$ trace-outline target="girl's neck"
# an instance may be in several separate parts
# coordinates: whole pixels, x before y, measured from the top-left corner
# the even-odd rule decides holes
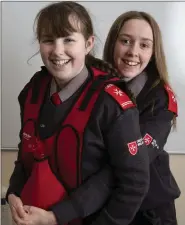
[[[54,78],[57,85],[57,90],[58,92],[63,89],[74,79],[79,75],[82,73],[83,73],[84,68],[84,64],[82,68],[81,68],[79,73],[70,79],[64,79],[66,80],[58,78]]]
[[[147,73],[143,71],[143,72],[138,75],[128,82],[127,83],[127,87],[131,90],[135,97],[137,97],[139,93],[140,93],[144,86],[148,78]]]

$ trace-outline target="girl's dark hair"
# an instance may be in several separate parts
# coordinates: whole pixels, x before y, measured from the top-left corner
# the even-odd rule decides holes
[[[55,38],[68,36],[70,33],[75,32],[81,32],[86,40],[92,35],[94,34],[93,28],[92,21],[86,9],[81,5],[75,2],[71,1],[62,1],[64,2],[53,3],[47,6],[40,10],[38,14],[36,16],[34,24],[36,25],[35,33],[36,33],[37,40],[40,41],[43,35],[45,35],[50,36]]]

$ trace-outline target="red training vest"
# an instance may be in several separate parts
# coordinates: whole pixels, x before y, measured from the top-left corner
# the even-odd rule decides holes
[[[44,140],[40,140],[37,130],[39,114],[49,82],[51,82],[51,76],[45,76],[41,82],[42,84],[39,91],[39,96],[36,104],[31,104],[32,91],[34,91],[34,87],[29,89],[24,108],[24,114],[23,119],[24,123],[22,133],[22,152],[21,157],[26,170],[30,173],[30,175],[22,191],[21,196],[24,205],[29,205],[48,210],[52,206],[67,197],[67,192],[78,187],[81,183],[81,161],[83,137],[84,130],[91,114],[94,105],[105,82],[103,82],[93,94],[85,110],[84,111],[78,110],[82,102],[93,82],[94,81],[90,81],[70,112],[62,123],[60,129],[52,136]],[[92,69],[94,76],[94,80],[101,75],[105,75],[106,73],[92,67]],[[78,219],[78,222],[72,222],[69,224],[80,224]],[[116,80],[119,78],[113,78],[110,80]]]

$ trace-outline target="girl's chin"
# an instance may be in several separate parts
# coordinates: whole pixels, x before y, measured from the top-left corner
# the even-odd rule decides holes
[[[130,80],[137,76],[139,74],[137,73],[130,73],[126,72],[128,73],[122,71],[120,74],[121,74],[125,81],[126,80]]]

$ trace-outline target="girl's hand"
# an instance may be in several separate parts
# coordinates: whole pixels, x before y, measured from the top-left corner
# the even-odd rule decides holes
[[[27,216],[27,214],[23,207],[23,204],[20,198],[13,194],[9,194],[8,197],[8,201],[10,208],[12,216],[12,217],[14,221],[17,225],[25,220]]]
[[[26,206],[26,205],[23,207],[26,212],[27,212],[27,216],[25,220],[19,225],[56,225],[57,223],[56,219],[53,213],[54,212],[44,210],[40,208],[32,206]]]

